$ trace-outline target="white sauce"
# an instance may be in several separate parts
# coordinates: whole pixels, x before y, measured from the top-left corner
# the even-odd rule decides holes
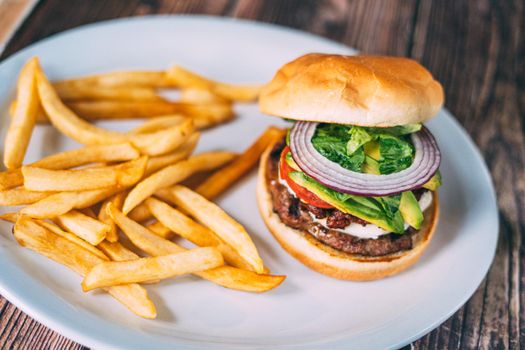
[[[382,235],[390,233],[373,224],[369,223],[365,226],[357,223],[352,223],[343,229],[331,229],[337,231],[357,237],[365,239],[375,239]],[[313,220],[318,223],[325,227],[326,227],[326,219],[318,219],[310,213]]]
[[[391,233],[381,228],[376,225],[369,223],[365,226],[357,223],[352,223],[343,229],[331,229],[340,232],[364,239],[376,239],[380,236]],[[432,195],[431,191],[425,191],[421,197],[418,202],[420,206],[422,213],[431,205],[432,201]],[[295,196],[295,194],[286,181],[282,179],[279,172],[278,180],[280,184],[286,187],[289,192]],[[326,218],[322,219],[317,219],[311,212],[310,215],[312,217],[313,221],[318,223],[325,227],[326,227]],[[405,229],[407,229],[409,225],[405,223]]]
[[[278,180],[280,184],[287,188],[288,191],[295,196],[296,196],[295,193],[288,184],[280,175],[280,169],[279,172]]]
[[[423,212],[430,207],[429,206],[432,204],[432,199],[433,199],[431,191],[427,191],[426,192],[425,191],[419,200],[419,202],[418,200],[422,212]]]

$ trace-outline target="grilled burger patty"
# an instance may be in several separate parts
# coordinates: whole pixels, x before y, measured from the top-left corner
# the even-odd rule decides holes
[[[291,193],[279,181],[279,165],[280,155],[285,145],[284,140],[275,145],[270,154],[266,174],[267,186],[271,194],[274,212],[278,215],[282,222],[288,226],[308,233],[323,243],[337,250],[352,254],[373,257],[377,257],[411,249],[413,245],[413,240],[418,232],[410,227],[403,235],[393,234],[387,234],[374,239],[362,239],[333,229],[341,229],[353,223],[358,223],[362,225],[368,225],[366,221],[335,209],[321,209],[304,203]],[[310,213],[319,218],[326,218],[328,228],[314,221]]]

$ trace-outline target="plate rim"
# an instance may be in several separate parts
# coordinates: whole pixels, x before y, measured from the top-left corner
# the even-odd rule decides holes
[[[0,68],[5,65],[23,55],[28,51],[40,45],[45,45],[48,41],[58,40],[65,36],[74,35],[78,32],[87,31],[100,27],[118,25],[122,23],[156,21],[160,19],[165,20],[181,20],[200,21],[220,23],[237,23],[242,25],[292,33],[301,36],[307,36],[314,40],[342,47],[351,50],[356,50],[341,43],[304,31],[282,25],[236,18],[205,15],[181,14],[161,14],[135,17],[125,17],[101,21],[78,26],[52,35],[29,45],[0,61]],[[47,327],[69,339],[97,349],[122,349],[110,339],[103,340],[92,335],[88,335],[77,326],[57,319],[26,294],[32,293],[20,293],[21,285],[16,288],[11,287],[18,284],[17,278],[11,275],[0,278],[0,294],[22,311]],[[449,318],[470,299],[486,276],[495,257],[499,235],[500,218],[498,213],[497,196],[490,172],[480,150],[465,129],[445,107],[441,112],[452,122],[459,131],[471,150],[482,165],[483,171],[481,175],[489,185],[491,204],[495,211],[496,226],[495,243],[484,270],[483,277],[475,287],[468,291],[455,308],[449,310],[445,316],[411,336],[404,341],[393,344],[389,348],[398,348],[406,345],[420,338],[438,327]],[[188,343],[184,342],[179,344],[173,343],[182,349],[196,348]],[[311,348],[312,344],[298,344],[291,347],[304,348]],[[333,340],[322,344],[333,346]],[[346,336],[342,336],[334,341],[338,343]],[[116,327],[123,326],[112,323]],[[4,282],[11,279],[8,284]],[[152,337],[151,333],[145,335]],[[31,277],[31,282],[36,281]]]

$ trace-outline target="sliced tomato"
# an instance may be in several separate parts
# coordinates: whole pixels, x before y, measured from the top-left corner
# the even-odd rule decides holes
[[[280,161],[280,176],[285,180],[288,185],[301,200],[308,204],[321,208],[332,208],[332,206],[321,199],[316,195],[305,188],[300,186],[291,179],[288,175],[291,172],[296,171],[286,163],[285,156],[290,150],[287,145],[283,150],[281,154]]]

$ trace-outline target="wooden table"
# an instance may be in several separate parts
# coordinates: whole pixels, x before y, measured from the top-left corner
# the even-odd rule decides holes
[[[525,286],[525,260],[521,259],[525,247],[521,237],[525,234],[525,39],[525,2],[517,0],[498,1],[482,0],[461,1],[457,0],[389,0],[379,1],[231,0],[176,1],[134,0],[42,0],[12,40],[1,58],[5,58],[24,47],[49,35],[84,24],[119,17],[164,13],[187,13],[237,17],[279,24],[311,32],[346,44],[367,53],[409,56],[421,61],[446,88],[446,105],[468,131],[481,150],[496,183],[501,224],[497,255],[488,276],[468,303],[441,326],[413,344],[415,349],[472,348],[497,349],[519,349],[525,332],[525,312],[520,311],[525,304],[525,292],[519,293]],[[5,348],[74,349],[83,347],[50,330],[27,316],[4,299],[0,297],[0,347]]]

